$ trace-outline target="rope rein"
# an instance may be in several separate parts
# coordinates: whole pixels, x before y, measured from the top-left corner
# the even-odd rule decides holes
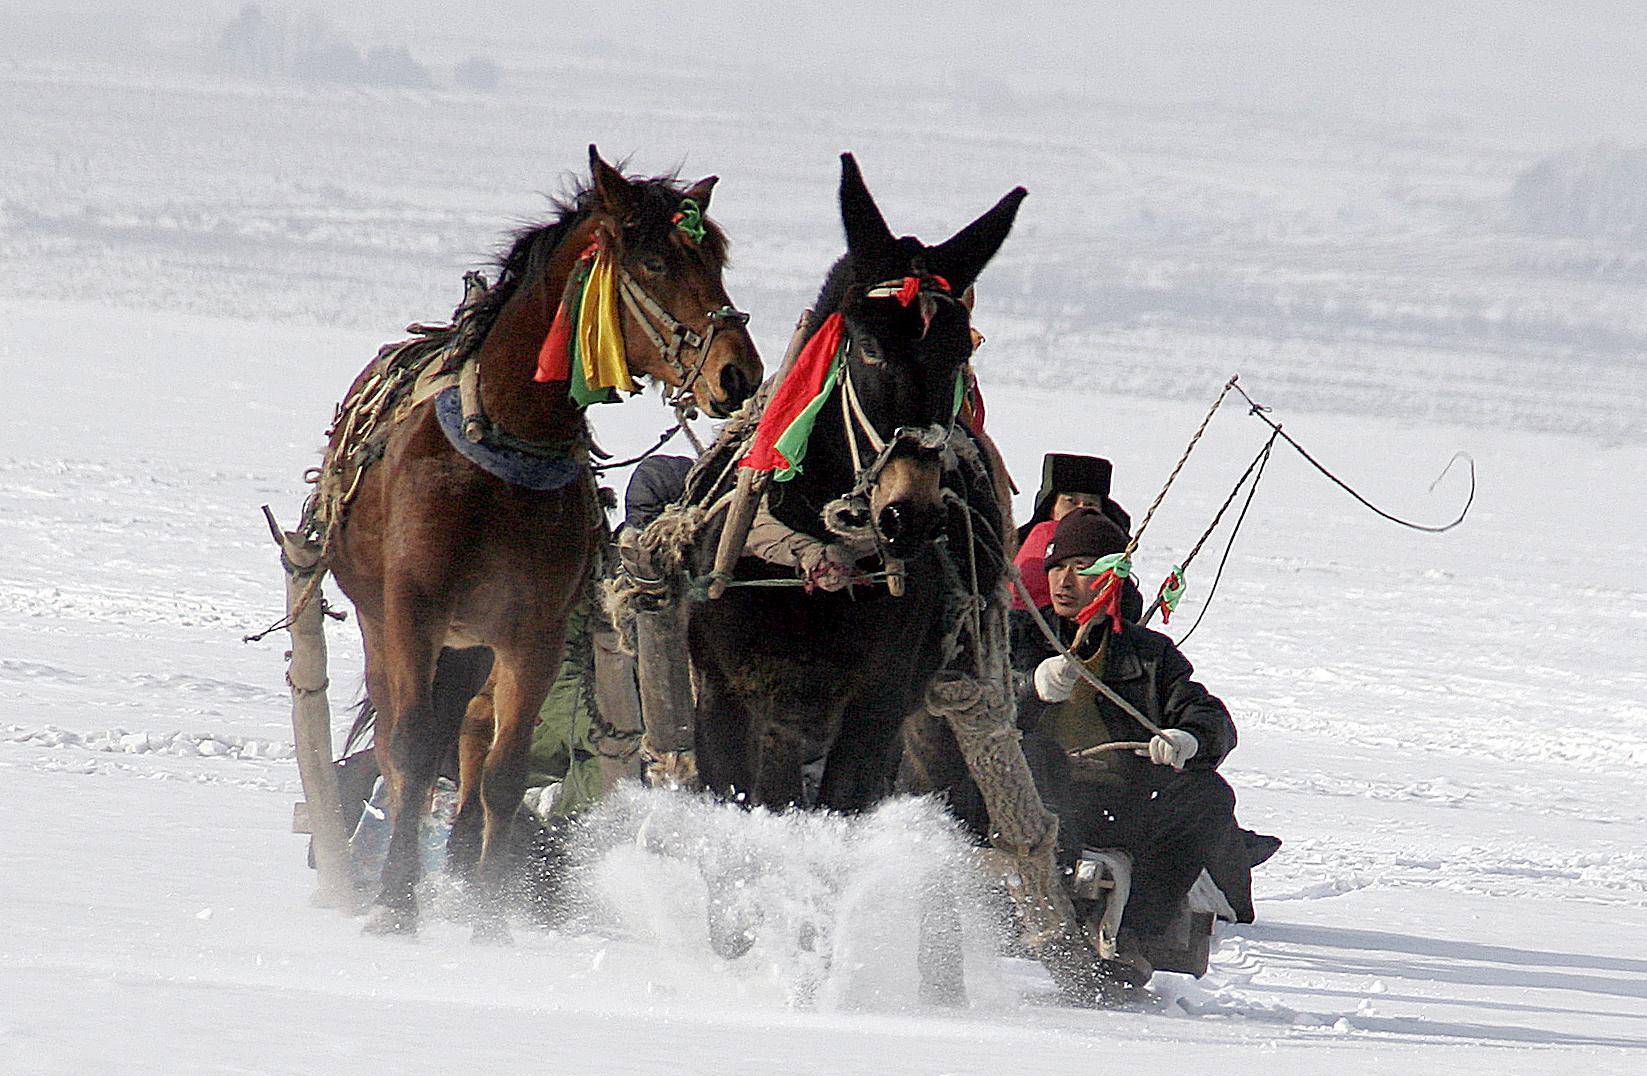
[[[1270,457],[1277,434],[1272,434],[1254,462],[1257,468],[1256,475],[1234,524],[1206,598],[1196,619],[1188,631],[1176,641],[1179,646],[1186,641],[1200,625],[1210,607],[1231,554],[1235,540],[1247,515]],[[1231,501],[1241,486],[1238,482],[1236,490],[1232,490]],[[1254,469],[1249,465],[1249,474]],[[1228,508],[1228,500],[1224,507]]]
[[[1260,478],[1279,433],[1273,433],[1236,482],[1210,522],[1187,555],[1174,569],[1181,583],[1189,566],[1218,527],[1225,514],[1249,478],[1256,470]],[[1140,622],[1141,626],[1146,626],[1160,607],[1173,576],[1169,575],[1161,584],[1154,602],[1146,609]],[[1236,524],[1237,531],[1246,513],[1245,505]],[[1249,493],[1246,504],[1250,506],[1253,493]],[[1252,492],[1256,493],[1257,481],[1254,481]],[[1226,546],[1225,559],[1230,547]],[[1210,604],[1211,592],[1206,600]],[[1202,615],[1206,612],[1203,606]]]
[[[1007,572],[1008,579],[1026,605],[1033,621],[1045,639],[1057,652],[1073,664],[1082,678],[1099,693],[1116,705],[1154,735],[1160,735],[1163,731],[1143,713],[1107,685],[1085,665],[1055,633],[1033,601],[1015,565],[1009,565]]]
[[[1238,375],[1233,375],[1226,383],[1202,420],[1158,494],[1150,505],[1136,531],[1130,538],[1123,557],[1130,561],[1155,513],[1164,499],[1218,410],[1232,388],[1237,388]]]

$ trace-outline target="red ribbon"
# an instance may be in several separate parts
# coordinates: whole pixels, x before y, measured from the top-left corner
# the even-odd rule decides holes
[[[1110,617],[1112,630],[1118,634],[1122,629],[1123,624],[1120,612],[1120,601],[1124,587],[1120,579],[1116,577],[1112,571],[1107,571],[1100,576],[1100,590],[1093,600],[1076,615],[1076,622],[1083,625],[1102,615]]]
[[[951,289],[949,282],[943,277],[935,274],[931,274],[924,277],[914,276],[907,276],[902,279],[901,285],[893,297],[898,301],[901,306],[906,307],[918,297],[924,281],[930,281],[942,291],[948,293]]]
[[[573,304],[581,300],[581,291],[574,296],[570,278],[548,333],[540,349],[534,381],[540,383],[571,380],[572,332],[573,317],[570,311]],[[573,280],[582,269],[583,263],[594,257],[600,248],[597,238],[591,242],[574,265]]]
[[[805,345],[764,411],[758,427],[753,446],[741,461],[741,466],[758,471],[786,470],[791,464],[776,448],[777,441],[820,392],[840,343],[844,329],[844,317],[837,312],[826,319]]]

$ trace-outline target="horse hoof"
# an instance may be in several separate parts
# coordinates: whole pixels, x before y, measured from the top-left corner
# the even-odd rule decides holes
[[[417,918],[415,912],[393,908],[380,904],[374,904],[367,913],[362,933],[375,936],[412,935],[417,932]]]
[[[513,947],[514,941],[506,922],[497,918],[484,918],[475,924],[471,939],[472,944],[503,947]]]
[[[718,914],[712,909],[709,919],[709,938],[712,950],[721,958],[729,961],[741,958],[752,948],[756,940],[756,926],[748,917],[734,915],[723,911]]]

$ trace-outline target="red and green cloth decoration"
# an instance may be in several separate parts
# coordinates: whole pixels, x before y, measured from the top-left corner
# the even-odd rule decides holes
[[[681,199],[677,212],[670,218],[675,227],[695,244],[701,244],[706,235],[706,229],[701,208],[693,198]]]
[[[594,243],[578,262],[540,352],[534,381],[541,382],[569,381],[568,394],[578,406],[617,401],[617,391],[639,391],[628,369],[618,309],[616,280],[611,253]]]
[[[741,461],[741,466],[752,470],[774,472],[774,481],[788,481],[798,472],[819,412],[836,385],[844,359],[846,339],[843,316],[838,312],[829,316],[807,342],[764,411],[756,432],[753,446]]]
[[[837,385],[845,362],[847,340],[842,313],[831,314],[806,343],[762,415],[751,450],[743,457],[740,466],[754,470],[774,472],[774,481],[788,481],[798,473],[818,414]],[[892,298],[905,308],[917,299],[923,286],[932,286],[946,292],[951,289],[946,279],[936,275],[910,276],[869,289],[865,294],[870,298]],[[952,420],[968,398],[968,365],[957,370],[951,414]],[[975,419],[981,427],[982,415],[980,397]]]
[[[1175,564],[1162,585],[1157,598],[1157,604],[1161,612],[1163,623],[1170,623],[1171,615],[1177,610],[1179,603],[1187,588],[1183,568]]]
[[[1077,623],[1084,625],[1100,616],[1106,616],[1110,619],[1112,631],[1121,632],[1123,623],[1119,609],[1125,581],[1131,575],[1131,563],[1126,554],[1122,552],[1108,555],[1097,559],[1092,565],[1078,572],[1083,576],[1099,576],[1098,589],[1093,600],[1076,615]]]

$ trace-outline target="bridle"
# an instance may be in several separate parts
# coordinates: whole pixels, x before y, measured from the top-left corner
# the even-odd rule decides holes
[[[698,332],[676,318],[650,295],[626,268],[620,268],[618,274],[618,291],[625,305],[660,357],[679,377],[681,384],[665,397],[666,404],[690,417],[694,409],[691,391],[708,359],[717,333],[724,329],[747,326],[750,315],[728,304],[707,313],[709,324],[705,333]],[[696,361],[689,367],[682,357],[683,351],[696,352]]]
[[[873,489],[889,461],[903,448],[918,453],[943,453],[942,467],[947,471],[956,464],[949,445],[959,407],[960,391],[947,423],[897,427],[889,438],[881,437],[860,401],[852,373],[852,364],[844,357],[855,343],[848,332],[843,348],[839,393],[844,434],[852,461],[854,483],[850,491],[826,504],[821,513],[826,528],[840,537],[873,537],[879,545],[884,539],[869,507]],[[941,277],[924,274],[878,284],[865,291],[866,298],[895,298],[904,306],[916,301],[922,302],[924,323],[930,324],[927,303],[938,299],[958,303],[949,293],[949,284]],[[964,376],[964,365],[956,371],[958,390]],[[865,358],[872,365],[879,361]]]

